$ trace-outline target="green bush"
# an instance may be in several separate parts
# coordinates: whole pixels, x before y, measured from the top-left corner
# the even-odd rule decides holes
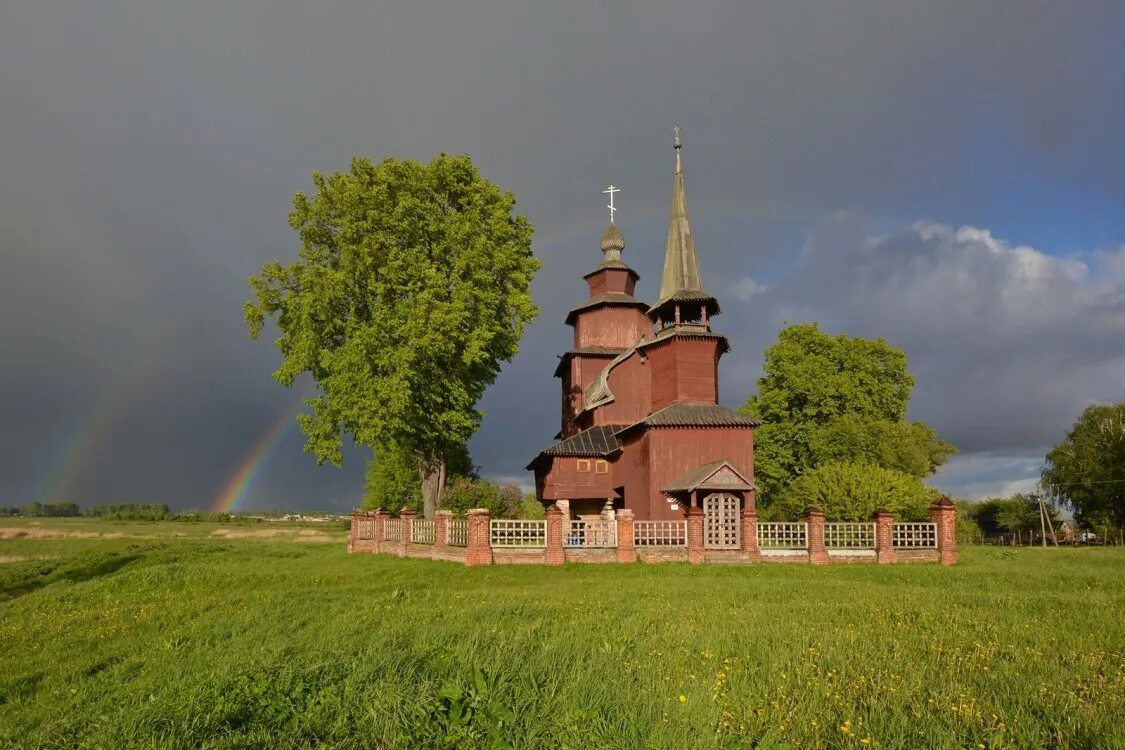
[[[940,497],[940,493],[926,486],[918,479],[905,473],[873,465],[830,461],[800,475],[779,498],[764,508],[762,516],[776,520],[793,520],[801,516],[807,508],[814,506],[823,511],[827,521],[867,521],[877,509],[885,508],[901,520],[928,520],[930,505]]]
[[[453,511],[456,515],[462,515],[471,508],[487,508],[494,518],[512,518],[517,516],[517,510],[523,498],[520,488],[514,483],[502,485],[485,480],[461,476],[454,478],[446,487],[442,502],[442,509]]]
[[[534,520],[541,520],[545,518],[545,509],[542,503],[538,501],[534,494],[526,494],[516,508],[516,517],[521,519]]]

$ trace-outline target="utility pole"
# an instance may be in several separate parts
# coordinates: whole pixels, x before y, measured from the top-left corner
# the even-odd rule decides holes
[[[1053,524],[1047,511],[1043,495],[1041,484],[1037,483],[1037,489],[1036,494],[1039,508],[1041,525],[1041,531],[1043,536],[1042,545],[1045,549],[1047,547],[1046,530],[1046,525],[1050,526],[1052,539],[1056,547],[1058,546],[1057,538]]]

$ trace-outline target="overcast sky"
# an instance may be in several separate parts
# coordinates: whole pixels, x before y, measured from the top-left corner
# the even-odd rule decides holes
[[[651,302],[658,287],[672,181],[671,123],[683,125],[686,184],[704,282],[724,306],[714,325],[734,347],[720,367],[722,403],[737,407],[753,389],[763,351],[785,322],[819,321],[823,329],[886,339],[906,350],[917,385],[911,411],[962,450],[933,481],[952,495],[978,497],[1030,486],[1047,451],[1089,403],[1125,400],[1125,3],[1114,2],[643,2],[437,3],[108,0],[78,3],[12,0],[0,11],[0,505],[43,500],[167,502],[175,508],[211,507],[261,451],[239,507],[350,508],[361,496],[363,453],[352,450],[342,470],[315,466],[292,417],[294,396],[269,379],[280,358],[269,338],[250,342],[240,313],[248,277],[270,259],[293,260],[299,245],[286,220],[294,191],[310,188],[310,172],[343,169],[353,154],[428,159],[437,152],[469,152],[488,178],[513,190],[536,231],[534,248],[543,265],[534,290],[542,314],[482,404],[488,414],[471,450],[485,477],[531,480],[522,467],[559,429],[555,357],[570,344],[564,311],[586,298],[581,276],[599,261],[597,241],[607,222],[602,188],[615,183],[626,259],[642,274],[637,294]],[[277,423],[285,425],[271,450],[265,440]]]

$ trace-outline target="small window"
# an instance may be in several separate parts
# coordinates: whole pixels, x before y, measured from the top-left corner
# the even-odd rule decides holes
[[[595,473],[599,474],[603,474],[608,473],[608,465],[607,461],[603,460],[597,460],[595,463]]]
[[[589,459],[577,459],[577,472],[590,472],[591,468],[590,461]]]

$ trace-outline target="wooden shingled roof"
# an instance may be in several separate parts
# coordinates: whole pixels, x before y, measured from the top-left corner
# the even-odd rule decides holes
[[[616,434],[624,425],[598,425],[559,441],[540,452],[528,467],[529,471],[540,457],[545,456],[593,457],[607,457],[619,451],[622,445]]]
[[[658,427],[692,426],[709,427],[755,427],[761,424],[760,420],[718,405],[709,403],[675,403],[653,413],[646,418],[618,430],[618,435],[641,426]]]
[[[574,325],[577,320],[578,314],[585,310],[604,305],[623,307],[635,307],[641,310],[647,310],[648,304],[631,295],[617,292],[608,292],[592,298],[582,304],[570,310],[567,315],[565,321],[566,325]]]

